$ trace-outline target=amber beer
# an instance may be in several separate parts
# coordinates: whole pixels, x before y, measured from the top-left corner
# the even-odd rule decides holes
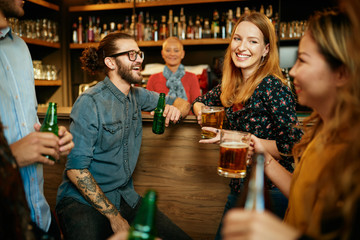
[[[225,115],[224,107],[208,106],[202,106],[201,112],[202,122],[202,127],[211,127],[219,129],[222,129],[224,117]],[[201,135],[202,138],[212,138],[216,136],[216,134],[212,132],[202,130]]]
[[[218,168],[218,174],[225,177],[236,178],[243,178],[246,176],[247,158],[249,147],[251,134],[243,132],[238,131],[226,130],[221,130],[220,147],[220,158]]]

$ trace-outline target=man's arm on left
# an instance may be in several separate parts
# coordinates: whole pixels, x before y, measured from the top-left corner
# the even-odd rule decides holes
[[[189,102],[188,101],[181,98],[176,98],[173,104],[173,106],[177,108],[180,112],[182,118],[185,118],[188,114],[190,110],[191,106]]]
[[[170,105],[166,104],[163,115],[166,119],[165,120],[165,126],[168,127],[170,122],[177,123],[181,118],[185,118],[190,110],[190,104],[189,102],[185,100],[180,98],[176,98],[173,104],[174,105]]]

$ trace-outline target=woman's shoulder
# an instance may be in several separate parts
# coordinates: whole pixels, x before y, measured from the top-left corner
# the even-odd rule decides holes
[[[283,80],[282,80],[276,76],[272,75],[266,75],[268,76],[264,77],[259,85],[260,88],[268,88],[277,89],[281,89],[285,90],[290,91],[290,90],[289,86],[284,83]]]
[[[156,78],[154,79],[159,78],[163,78],[163,73],[161,72],[157,73],[155,73],[151,75],[150,75],[149,79],[151,79]]]

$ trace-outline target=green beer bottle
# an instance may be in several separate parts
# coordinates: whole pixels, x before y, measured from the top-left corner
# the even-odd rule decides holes
[[[152,129],[153,133],[158,134],[163,134],[165,130],[165,118],[163,115],[164,110],[165,106],[165,93],[160,93],[160,94],[157,106],[154,112],[154,116]]]
[[[155,218],[156,210],[156,192],[153,190],[148,190],[143,199],[142,200],[140,207],[136,214],[134,221],[131,226],[129,231],[128,240],[154,240],[156,236]]]
[[[53,102],[49,102],[48,108],[46,114],[44,121],[41,126],[40,131],[41,132],[51,132],[58,136],[58,132],[57,115],[57,104]],[[54,161],[56,160],[51,156],[44,156]]]

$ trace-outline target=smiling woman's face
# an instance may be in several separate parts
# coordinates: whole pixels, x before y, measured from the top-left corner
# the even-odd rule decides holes
[[[261,57],[266,55],[268,52],[268,47],[265,45],[263,33],[261,31],[256,25],[248,21],[244,21],[239,23],[235,30],[233,37],[230,44],[231,50],[231,57],[233,62],[236,67],[240,68],[243,73],[244,77],[249,76],[257,70],[261,61]]]
[[[170,39],[168,39],[161,52],[166,65],[169,67],[176,67],[180,65],[182,60],[183,59],[185,54],[182,46],[181,43],[176,40]]]
[[[294,84],[299,103],[312,108],[320,112],[320,108],[329,107],[328,104],[332,102],[336,94],[336,90],[338,85],[338,70],[332,70],[326,61],[324,56],[320,52],[316,43],[307,31],[300,42],[298,52],[298,59],[289,74],[294,78]]]

